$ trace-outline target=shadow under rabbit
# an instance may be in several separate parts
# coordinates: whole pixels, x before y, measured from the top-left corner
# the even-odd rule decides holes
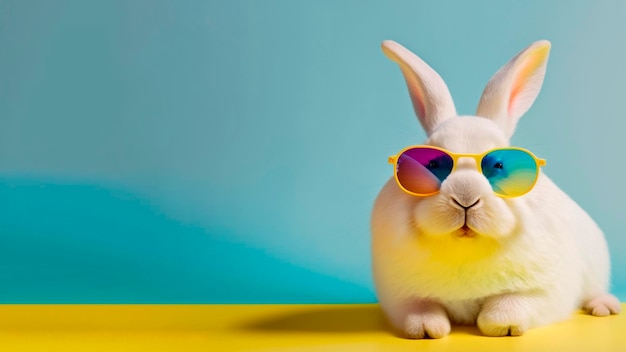
[[[402,337],[391,326],[387,321],[382,311],[378,305],[361,305],[347,306],[343,305],[335,307],[323,306],[317,307],[313,305],[298,311],[286,313],[280,313],[274,316],[247,323],[238,328],[248,331],[271,333],[325,333],[348,334],[379,332],[384,332],[397,337]],[[467,326],[453,325],[452,329],[456,334],[473,335],[481,335],[478,329],[474,326]]]

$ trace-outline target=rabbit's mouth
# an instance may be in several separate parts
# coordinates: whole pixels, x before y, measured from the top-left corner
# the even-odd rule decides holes
[[[476,236],[476,232],[471,229],[467,224],[465,224],[460,228],[456,231],[456,233],[457,237],[462,238],[473,238]]]

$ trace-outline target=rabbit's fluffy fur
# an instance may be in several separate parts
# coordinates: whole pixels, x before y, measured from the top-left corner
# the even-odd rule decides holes
[[[374,280],[379,301],[391,324],[404,336],[411,338],[441,338],[451,331],[451,323],[477,324],[483,334],[493,336],[520,335],[528,329],[566,319],[577,309],[582,308],[597,316],[616,314],[620,311],[619,301],[608,293],[610,264],[607,246],[602,232],[588,214],[542,173],[530,193],[514,198],[503,198],[494,194],[487,179],[479,172],[473,158],[461,158],[454,172],[444,180],[439,193],[423,197],[410,195],[401,190],[392,176],[375,201],[371,223]],[[405,78],[416,113],[428,137],[424,144],[440,147],[456,153],[482,153],[489,149],[508,146],[518,120],[532,105],[542,86],[550,45],[546,40],[533,43],[500,69],[489,82],[480,101],[476,116],[458,116],[446,85],[436,72],[415,55],[396,42],[387,41],[382,44],[384,53],[399,65]],[[465,210],[460,205],[478,202]]]

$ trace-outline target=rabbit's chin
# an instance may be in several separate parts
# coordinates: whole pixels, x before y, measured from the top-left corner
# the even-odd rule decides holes
[[[461,209],[451,204],[447,196],[434,196],[422,200],[416,204],[413,214],[413,221],[419,234],[433,239],[442,237],[469,240],[484,237],[499,241],[504,240],[514,234],[519,221],[505,200],[496,196],[483,198],[478,205],[467,210]]]

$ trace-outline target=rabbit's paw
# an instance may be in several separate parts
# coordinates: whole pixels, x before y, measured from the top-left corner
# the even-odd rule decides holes
[[[620,303],[616,297],[610,294],[603,294],[594,298],[585,304],[584,307],[585,311],[595,316],[607,316],[611,314],[619,314],[621,310],[621,306]]]
[[[505,296],[493,297],[486,302],[478,316],[477,321],[478,327],[482,333],[488,336],[521,336],[529,327],[529,321],[523,302],[514,296],[503,295]]]
[[[403,332],[405,337],[413,339],[432,338],[441,338],[449,334],[451,329],[451,325],[448,317],[444,309],[439,304],[433,303],[425,303],[420,305],[417,309],[409,313],[406,317]]]

